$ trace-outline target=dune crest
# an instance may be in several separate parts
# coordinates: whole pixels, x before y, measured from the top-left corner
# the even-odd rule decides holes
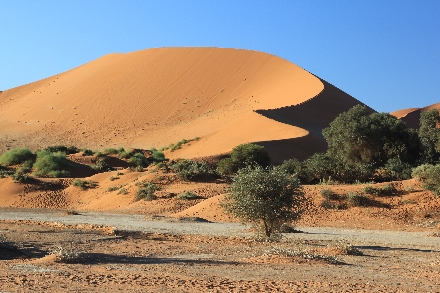
[[[2,148],[25,146],[35,149],[54,144],[73,145],[92,149],[113,146],[120,146],[142,148],[161,147],[185,138],[201,137],[200,141],[170,155],[192,157],[224,154],[240,143],[255,142],[264,143],[288,140],[313,135],[319,138],[319,130],[327,126],[328,116],[334,117],[351,105],[360,103],[341,91],[335,92],[333,87],[291,62],[269,54],[246,50],[210,48],[160,48],[139,51],[126,54],[110,54],[66,72],[29,84],[5,91],[0,95],[0,123],[2,131],[1,142]],[[311,105],[306,121],[286,119],[286,115],[297,114],[296,110],[291,113],[268,112],[274,109],[294,108],[304,110],[305,105]],[[313,98],[322,96],[333,105],[328,113],[328,103],[319,103]],[[332,92],[332,96],[320,94]],[[315,146],[308,146],[313,151]]]

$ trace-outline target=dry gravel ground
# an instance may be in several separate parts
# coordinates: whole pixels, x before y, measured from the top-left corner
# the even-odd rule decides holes
[[[440,292],[440,237],[428,237],[429,232],[381,231],[315,227],[311,228],[300,227],[301,233],[285,234],[279,243],[262,243],[254,240],[243,225],[227,223],[205,223],[188,220],[181,222],[165,218],[148,219],[143,216],[96,213],[81,213],[77,215],[68,215],[61,211],[2,209],[0,213],[0,234],[17,245],[21,253],[6,249],[0,250],[0,292],[216,292]],[[84,253],[82,258],[74,259],[67,263],[59,262],[49,253],[60,246],[67,250]],[[354,255],[342,250],[341,242],[353,244],[362,254]],[[104,227],[112,225],[116,229]]]

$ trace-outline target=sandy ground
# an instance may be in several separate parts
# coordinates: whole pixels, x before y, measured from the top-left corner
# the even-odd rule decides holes
[[[48,212],[13,211],[2,212],[3,218],[12,218],[17,214],[38,219],[45,218],[56,220],[56,224],[28,221],[15,221],[1,220],[0,233],[16,243],[20,243],[21,249],[26,255],[15,255],[11,252],[2,254],[4,260],[0,260],[0,291],[5,292],[103,292],[200,292],[437,292],[440,288],[440,238],[428,237],[428,233],[395,231],[370,231],[329,228],[300,228],[304,233],[286,234],[279,242],[271,243],[257,242],[245,230],[232,236],[213,236],[231,233],[231,225],[227,223],[212,229],[196,229],[197,225],[213,225],[213,223],[188,223],[186,229],[180,231],[181,223],[160,223],[164,228],[161,233],[156,232],[157,223],[126,215],[104,215],[109,221],[124,222],[121,227],[139,228],[139,222],[144,221],[142,231],[127,231],[105,227],[101,225],[72,225],[76,222],[96,222],[91,215],[63,215],[58,212]],[[84,253],[83,257],[66,263],[57,262],[54,255],[48,253],[60,246],[66,249]],[[361,255],[350,255],[340,250],[341,242],[353,244]],[[296,255],[285,256],[282,251],[301,251],[314,256],[309,259]],[[64,225],[60,222],[67,222],[71,225]]]

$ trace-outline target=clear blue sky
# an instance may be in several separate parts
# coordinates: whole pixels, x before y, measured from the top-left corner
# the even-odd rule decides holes
[[[440,102],[440,0],[434,0],[321,0],[252,0],[160,0],[156,1],[68,0],[43,1],[0,0],[0,91],[47,77],[68,70],[112,52],[128,52],[155,47],[182,46],[200,46],[242,48],[266,52],[286,59],[319,76],[377,110],[385,112],[412,107],[420,107]]]

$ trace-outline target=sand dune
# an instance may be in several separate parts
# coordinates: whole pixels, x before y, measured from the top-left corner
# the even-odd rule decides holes
[[[111,54],[63,73],[29,84],[5,91],[0,94],[0,152],[9,147],[27,146],[33,149],[56,144],[69,144],[93,149],[114,146],[144,148],[159,147],[188,138],[201,137],[199,141],[174,153],[169,156],[195,157],[224,154],[240,143],[253,142],[269,145],[271,154],[277,161],[294,156],[297,152],[301,158],[325,147],[320,132],[338,114],[360,102],[292,63],[270,54],[246,50],[210,48],[162,48],[144,50],[126,54]],[[290,154],[276,150],[290,148]],[[317,142],[311,145],[303,145],[304,142]],[[296,138],[302,138],[295,144]]]
[[[395,116],[405,122],[407,126],[413,128],[413,129],[417,129],[419,128],[420,116],[421,112],[433,109],[439,109],[440,111],[440,103],[436,103],[422,108],[412,108],[395,111],[390,113],[390,114]]]

